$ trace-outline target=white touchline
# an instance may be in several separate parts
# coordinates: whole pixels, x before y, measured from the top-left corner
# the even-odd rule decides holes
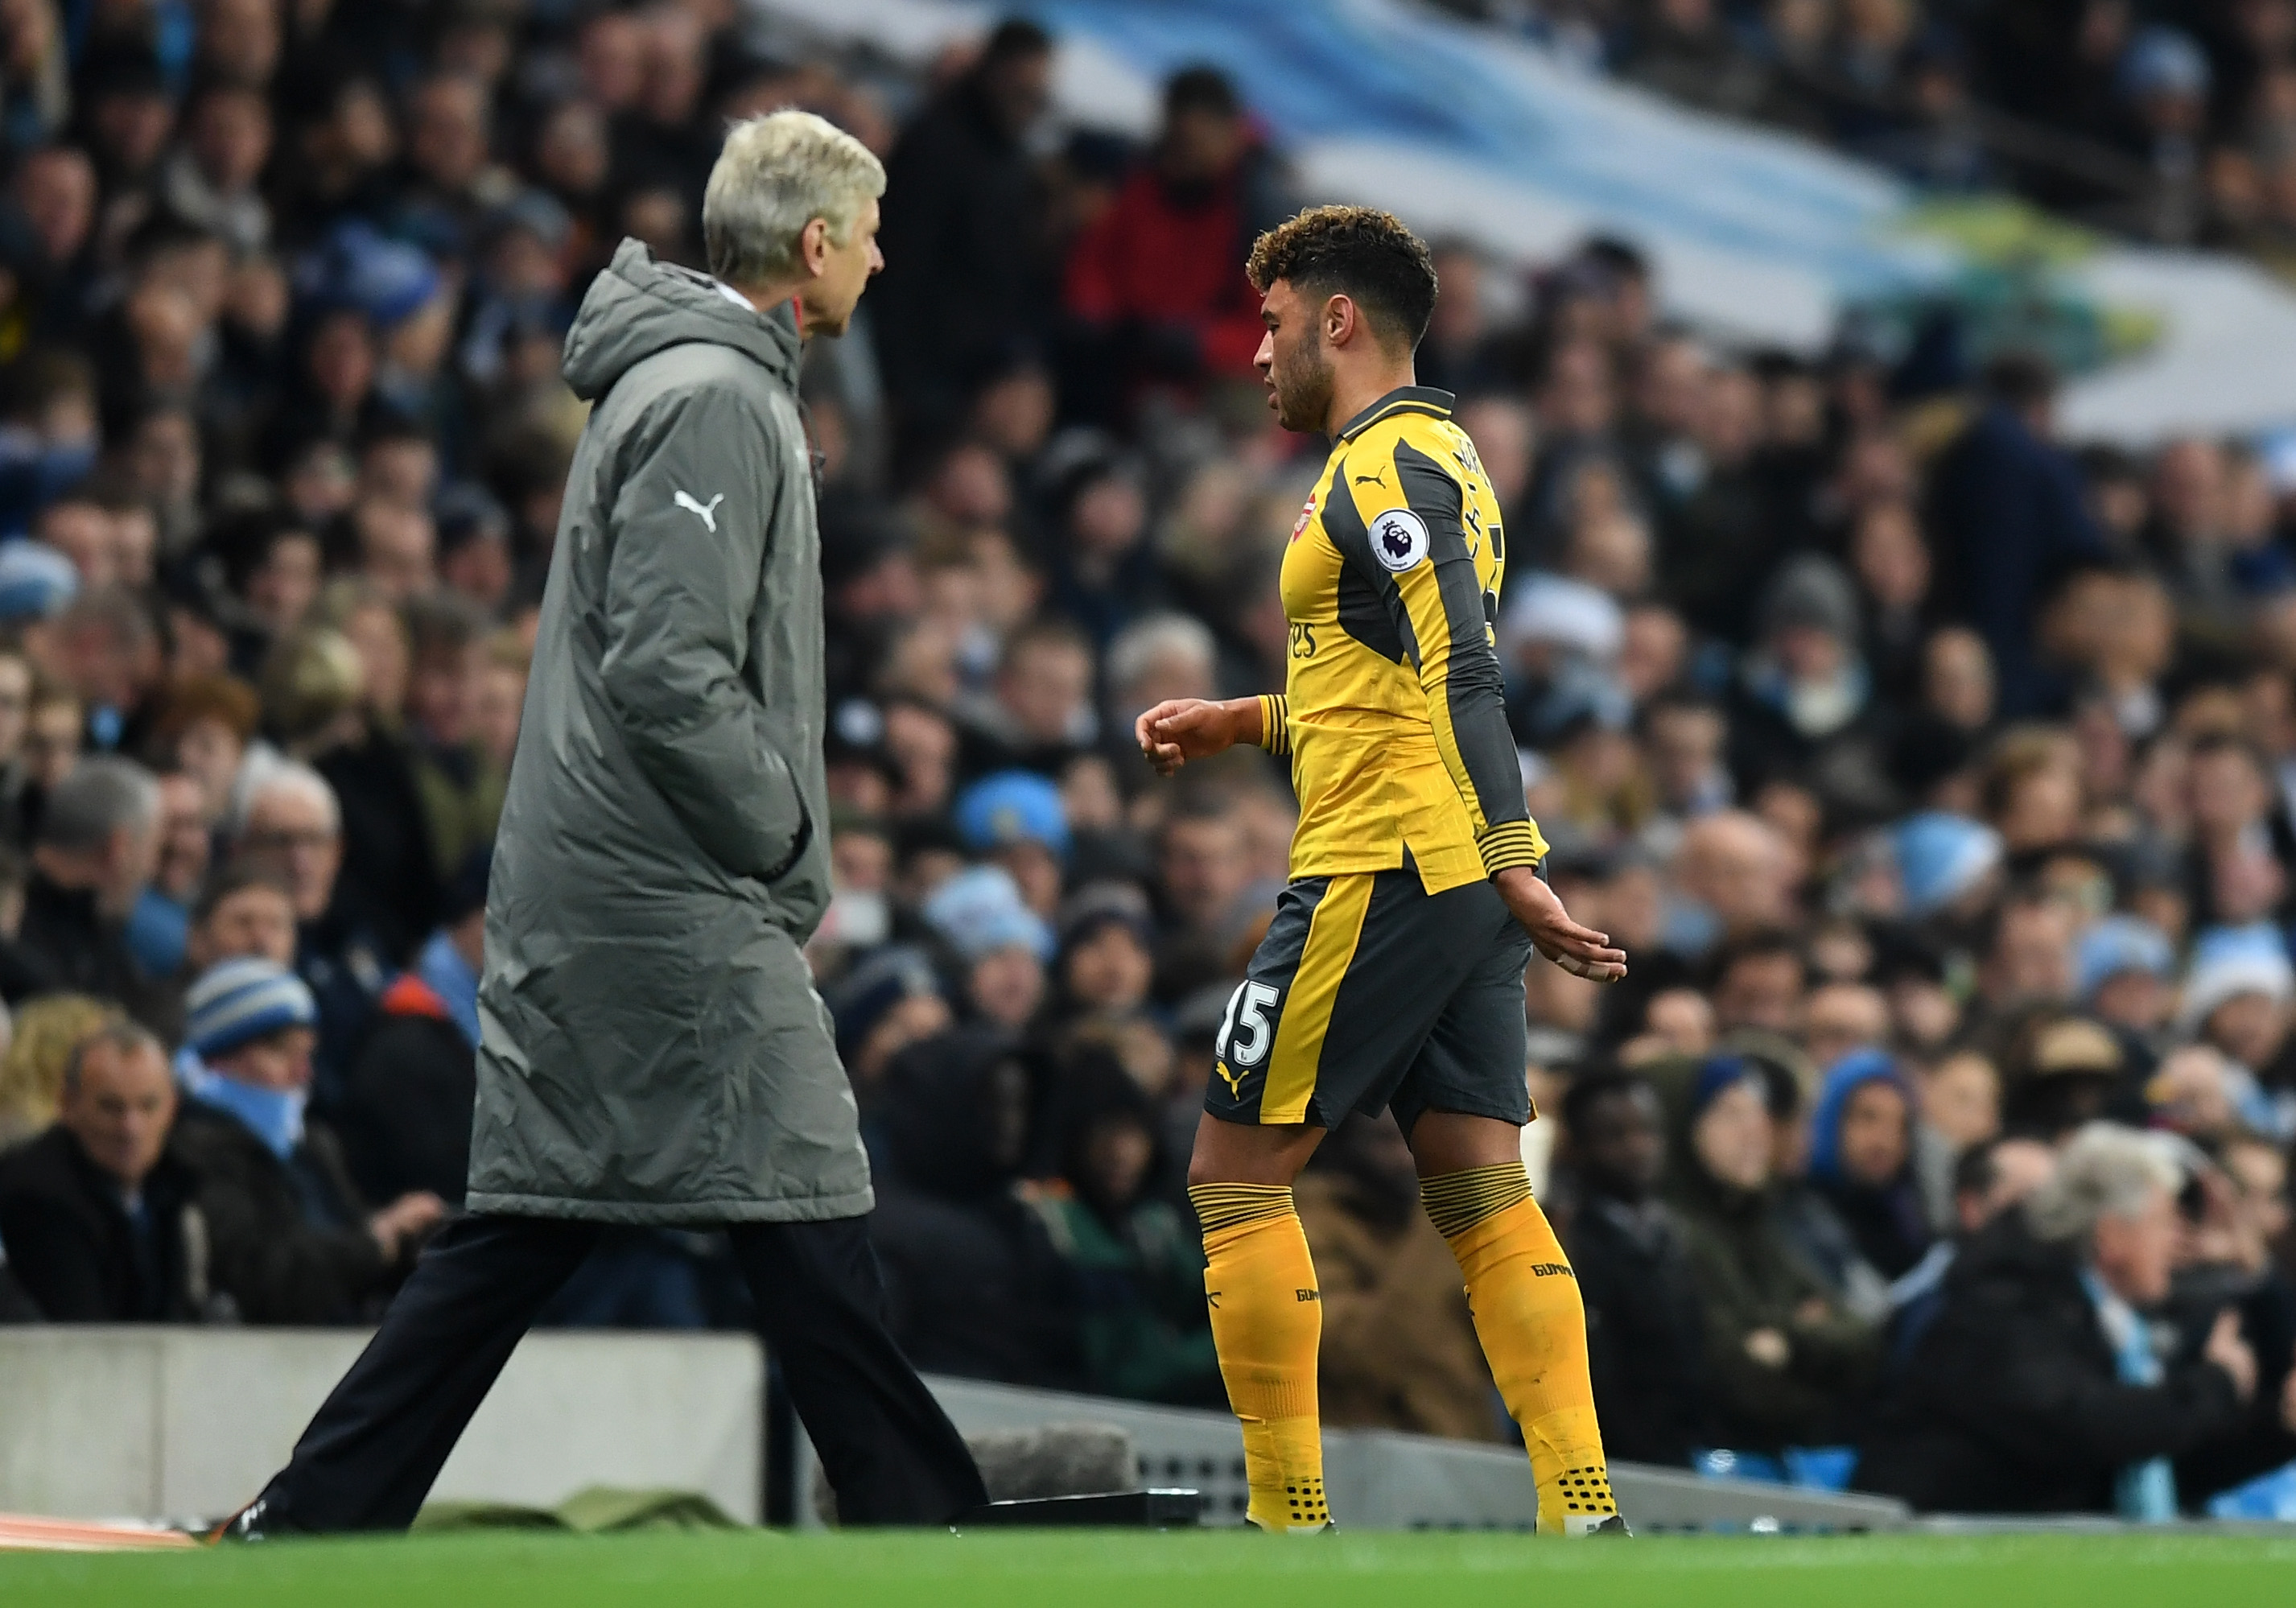
[[[683,489],[675,489],[674,494],[674,505],[692,512],[701,518],[710,531],[715,532],[714,509],[725,497],[725,494],[716,494],[705,506]]]

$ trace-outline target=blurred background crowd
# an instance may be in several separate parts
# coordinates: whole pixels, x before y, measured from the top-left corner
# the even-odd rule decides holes
[[[0,1311],[25,1320],[353,1324],[373,1317],[463,1185],[487,864],[579,407],[558,375],[560,340],[588,281],[624,235],[696,265],[700,193],[726,119],[791,103],[830,116],[887,159],[882,273],[852,334],[808,354],[828,621],[834,900],[810,951],[877,1164],[876,1236],[903,1341],[924,1370],[1205,1407],[1223,1403],[1181,1174],[1224,1011],[1286,875],[1288,779],[1256,750],[1153,778],[1130,726],[1155,701],[1280,688],[1288,640],[1275,575],[1324,448],[1274,429],[1250,365],[1260,327],[1241,264],[1252,235],[1300,203],[1282,155],[1218,69],[1176,72],[1146,144],[1051,125],[1056,36],[1014,21],[911,73],[866,52],[788,52],[727,0],[0,0],[0,990],[12,1013],[0,1085]],[[1725,347],[1664,320],[1650,262],[1630,240],[1598,236],[1529,271],[1437,240],[1441,293],[1418,375],[1455,393],[1511,527],[1498,640],[1528,794],[1569,909],[1627,948],[1632,976],[1606,989],[1533,963],[1527,1161],[1577,1263],[1612,1455],[1898,1491],[1923,1505],[2171,1513],[2296,1457],[2288,1158],[2296,1130],[2296,457],[2259,441],[2177,438],[2141,454],[2057,439],[2049,365],[2015,349],[1918,384],[1853,341],[1822,357]],[[2177,5],[2177,34],[2127,4],[1552,4],[1475,7],[1691,100],[1789,122],[1940,181],[2046,187],[1980,139],[1947,171],[1951,130],[2044,127],[2185,186],[2196,209],[2173,238],[2270,238],[2296,217],[2296,4],[2255,0]],[[1357,1120],[1330,1136],[1299,1194],[1324,1288],[1326,1419],[1492,1440],[1509,1431],[1393,1124]],[[744,1322],[741,1288],[709,1236],[631,1231],[607,1244],[552,1310],[558,1323],[690,1327]]]
[[[2175,243],[2203,243],[2252,252],[2286,271],[2296,260],[2296,7],[2280,0],[1435,0],[1447,10],[1531,37],[1595,71],[1616,75],[1693,106],[1824,139],[1937,193],[2015,192],[2059,213],[2124,234]]]

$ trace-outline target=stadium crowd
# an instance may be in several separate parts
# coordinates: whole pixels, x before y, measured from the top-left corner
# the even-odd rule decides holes
[[[2284,0],[1439,0],[1448,10],[1532,37],[1579,63],[1714,112],[1764,122],[1833,143],[1939,195],[1971,195],[2005,188],[2122,234],[2250,251],[2287,272],[2296,262],[2296,5]]]
[[[370,1320],[463,1188],[487,868],[578,407],[558,374],[560,341],[587,282],[623,235],[695,264],[698,198],[725,119],[794,103],[832,118],[886,156],[882,273],[852,334],[808,356],[827,596],[834,899],[810,950],[877,1166],[876,1236],[902,1341],[922,1369],[1208,1407],[1223,1398],[1181,1172],[1230,995],[1286,875],[1288,782],[1257,749],[1154,778],[1131,723],[1158,701],[1280,689],[1289,643],[1274,578],[1322,448],[1274,429],[1250,365],[1260,324],[1241,265],[1252,234],[1296,206],[1282,159],[1217,70],[1178,72],[1150,144],[1049,127],[1054,37],[1019,21],[908,78],[879,60],[761,48],[726,0],[347,4],[317,0],[7,0],[0,271],[0,978],[12,1032],[0,1076],[0,1312],[27,1320],[340,1323]],[[2142,455],[2055,440],[2048,367],[2013,351],[1916,400],[1873,355],[1727,350],[1672,324],[1635,247],[1599,238],[1526,276],[1448,242],[1419,378],[1452,392],[1506,513],[1511,570],[1496,628],[1526,786],[1569,909],[1626,947],[1632,974],[1607,989],[1533,962],[1529,1162],[1576,1262],[1611,1455],[1843,1480],[1938,1506],[2168,1514],[2296,1457],[2296,1305],[2287,1173],[2296,1110],[2296,466],[2241,441],[2178,439]],[[1323,1284],[1325,1418],[1491,1440],[1505,1430],[1458,1284],[1391,1120],[1358,1116],[1329,1136],[1298,1194]],[[740,1283],[709,1237],[628,1230],[554,1304],[554,1322],[677,1327],[742,1322]]]

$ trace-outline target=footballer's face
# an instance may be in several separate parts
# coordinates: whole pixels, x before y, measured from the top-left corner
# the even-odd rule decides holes
[[[1321,331],[1323,303],[1298,293],[1287,279],[1273,282],[1263,299],[1262,318],[1266,332],[1254,362],[1269,390],[1269,404],[1284,429],[1299,432],[1321,431],[1328,425],[1334,379]]]

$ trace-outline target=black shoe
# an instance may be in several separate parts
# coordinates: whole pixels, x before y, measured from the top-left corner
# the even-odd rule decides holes
[[[1633,1534],[1622,1514],[1613,1514],[1588,1532],[1591,1536],[1631,1538]]]
[[[208,1545],[221,1545],[265,1542],[295,1530],[295,1527],[282,1522],[271,1513],[267,1498],[259,1497],[210,1530],[206,1538]]]

